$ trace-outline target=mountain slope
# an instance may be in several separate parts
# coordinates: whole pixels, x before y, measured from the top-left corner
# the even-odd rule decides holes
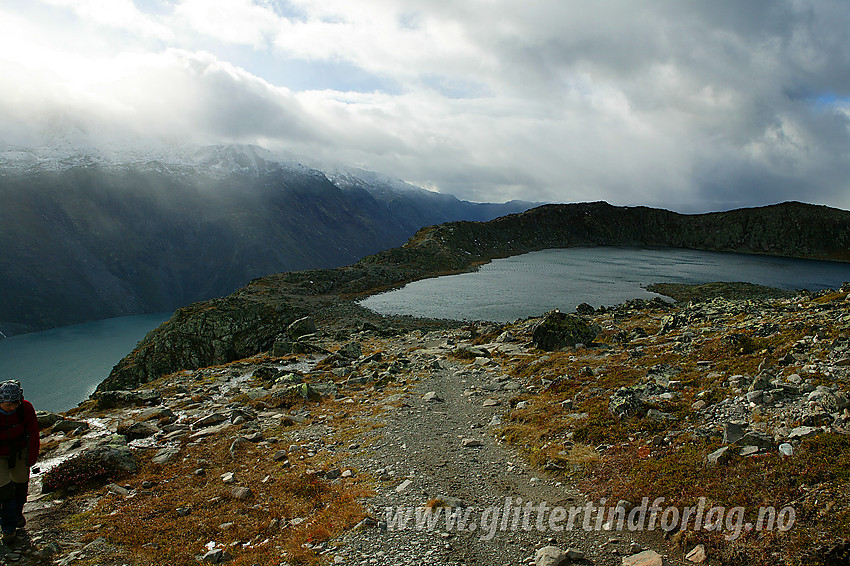
[[[115,367],[108,378],[99,386],[99,390],[131,388],[173,371],[215,365],[246,357],[268,349],[285,326],[300,316],[310,315],[330,325],[358,327],[358,317],[371,316],[363,311],[353,313],[345,298],[361,296],[418,279],[469,270],[488,260],[542,249],[589,245],[652,245],[850,261],[850,212],[825,207],[793,203],[699,215],[682,215],[665,210],[642,207],[617,207],[600,202],[565,205],[548,205],[486,222],[455,222],[420,229],[405,245],[377,253],[349,266],[332,269],[284,273],[259,279],[229,296],[178,310],[172,318],[150,333],[138,346]]]
[[[319,171],[291,163],[282,163],[260,148],[237,146],[215,146],[164,160],[139,157],[133,162],[117,162],[94,153],[55,159],[38,157],[7,159],[0,180],[0,328],[7,335],[113,316],[173,310],[190,303],[228,294],[254,278],[277,272],[346,265],[377,251],[399,245],[424,225],[460,219],[485,219],[527,208],[528,204],[480,205],[419,189],[405,190],[359,180],[341,189]]]

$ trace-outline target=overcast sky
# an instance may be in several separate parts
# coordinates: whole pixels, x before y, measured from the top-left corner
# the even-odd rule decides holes
[[[691,212],[798,200],[850,209],[850,3],[845,0],[720,2],[561,0],[0,0],[0,143],[27,146],[71,127],[95,139],[152,137],[188,143],[244,142],[370,169],[473,201],[529,200],[555,202],[606,200],[614,204],[644,204]]]

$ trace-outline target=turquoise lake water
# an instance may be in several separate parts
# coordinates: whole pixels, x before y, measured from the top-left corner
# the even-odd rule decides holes
[[[427,317],[508,322],[527,317],[540,315],[556,307],[569,313],[579,304],[585,302],[595,307],[616,305],[632,298],[650,298],[659,296],[642,288],[656,282],[683,283],[704,283],[718,281],[743,281],[787,289],[817,290],[840,287],[843,282],[850,281],[850,263],[791,259],[768,256],[673,249],[604,247],[584,247],[541,251],[497,260],[485,265],[478,271],[417,281],[402,288],[367,298],[359,304],[382,314],[404,314]]]
[[[0,340],[0,380],[17,379],[22,382],[25,398],[32,402],[37,410],[62,411],[73,407],[90,395],[101,381],[106,378],[115,364],[135,347],[138,342],[151,330],[170,317],[170,313],[115,318],[97,321],[39,332],[17,335]]]

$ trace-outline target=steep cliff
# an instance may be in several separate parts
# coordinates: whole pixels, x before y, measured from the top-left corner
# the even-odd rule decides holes
[[[848,261],[850,257],[850,212],[794,202],[764,207],[689,216],[647,207],[618,207],[599,202],[562,205],[548,205],[486,222],[454,222],[420,229],[405,245],[369,256],[352,265],[335,269],[288,272],[258,279],[226,298],[196,304],[178,311],[171,319],[153,331],[114,369],[98,390],[129,388],[170,372],[223,363],[265,350],[288,323],[305,314],[319,315],[341,299],[362,296],[414,280],[472,269],[492,259],[543,249],[590,245],[649,245]]]

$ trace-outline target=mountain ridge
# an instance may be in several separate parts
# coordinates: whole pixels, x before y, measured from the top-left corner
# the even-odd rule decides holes
[[[180,309],[173,317],[148,335],[131,353],[119,362],[98,390],[131,388],[173,371],[222,364],[267,350],[292,321],[303,316],[323,317],[330,323],[350,330],[376,314],[351,309],[352,300],[422,278],[471,270],[492,259],[543,249],[587,245],[652,245],[721,251],[730,251],[845,261],[850,260],[850,212],[795,202],[716,213],[689,215],[645,207],[616,207],[604,202],[550,205],[484,222],[453,222],[421,229],[402,246],[370,255],[351,265],[332,269],[282,273],[253,280],[249,285],[226,297]]]
[[[512,202],[502,205],[473,203],[410,186],[404,190],[375,174],[373,179],[354,176],[342,188],[317,169],[280,158],[257,146],[208,146],[200,148],[184,148],[174,154],[82,151],[72,154],[62,149],[36,148],[21,158],[21,147],[0,151],[0,289],[0,331],[8,335],[110,317],[168,311],[201,300],[226,295],[259,276],[285,271],[342,266],[382,249],[400,245],[422,226],[458,219],[484,220],[530,207],[531,203]],[[20,168],[10,165],[14,153]]]

